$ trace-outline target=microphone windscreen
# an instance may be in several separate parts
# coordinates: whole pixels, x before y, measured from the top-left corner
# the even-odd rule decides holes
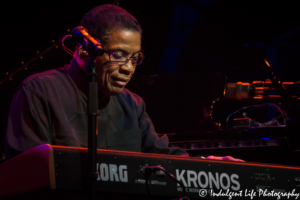
[[[72,37],[73,38],[79,43],[81,43],[84,37],[82,30],[83,31],[87,33],[87,30],[82,26],[78,26],[74,28],[71,33]]]

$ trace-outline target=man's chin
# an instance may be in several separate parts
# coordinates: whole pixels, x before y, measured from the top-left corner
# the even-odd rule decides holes
[[[109,90],[108,93],[108,95],[113,96],[119,94],[123,91],[124,88],[114,88],[113,90]]]
[[[98,90],[104,94],[106,95],[113,96],[119,94],[123,91],[124,87],[120,87],[113,86],[109,87],[98,87]]]

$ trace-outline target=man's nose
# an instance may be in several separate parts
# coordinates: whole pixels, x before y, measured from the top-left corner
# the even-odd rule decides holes
[[[137,66],[132,65],[132,59],[130,58],[125,64],[121,65],[120,69],[120,73],[124,73],[128,75],[133,74],[135,70],[135,67]]]

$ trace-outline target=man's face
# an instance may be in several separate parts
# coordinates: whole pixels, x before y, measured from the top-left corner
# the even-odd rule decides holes
[[[104,53],[104,55],[100,57],[100,56],[96,57],[97,78],[98,88],[100,91],[107,95],[115,95],[121,93],[126,84],[128,83],[135,71],[135,66],[132,65],[132,61],[130,59],[125,65],[121,65],[110,62],[108,53]],[[114,31],[110,36],[108,43],[102,46],[104,49],[110,52],[114,52],[119,53],[128,57],[135,56],[137,55],[141,48],[141,37],[139,33],[130,31],[122,30]]]

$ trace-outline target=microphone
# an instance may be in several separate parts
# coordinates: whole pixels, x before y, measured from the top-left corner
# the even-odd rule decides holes
[[[88,52],[90,56],[94,58],[97,56],[102,56],[104,52],[104,48],[103,50],[102,47],[99,42],[89,35],[87,30],[83,27],[82,26],[78,26],[74,28],[71,33],[72,37],[73,38],[80,44],[82,44],[82,47]]]

